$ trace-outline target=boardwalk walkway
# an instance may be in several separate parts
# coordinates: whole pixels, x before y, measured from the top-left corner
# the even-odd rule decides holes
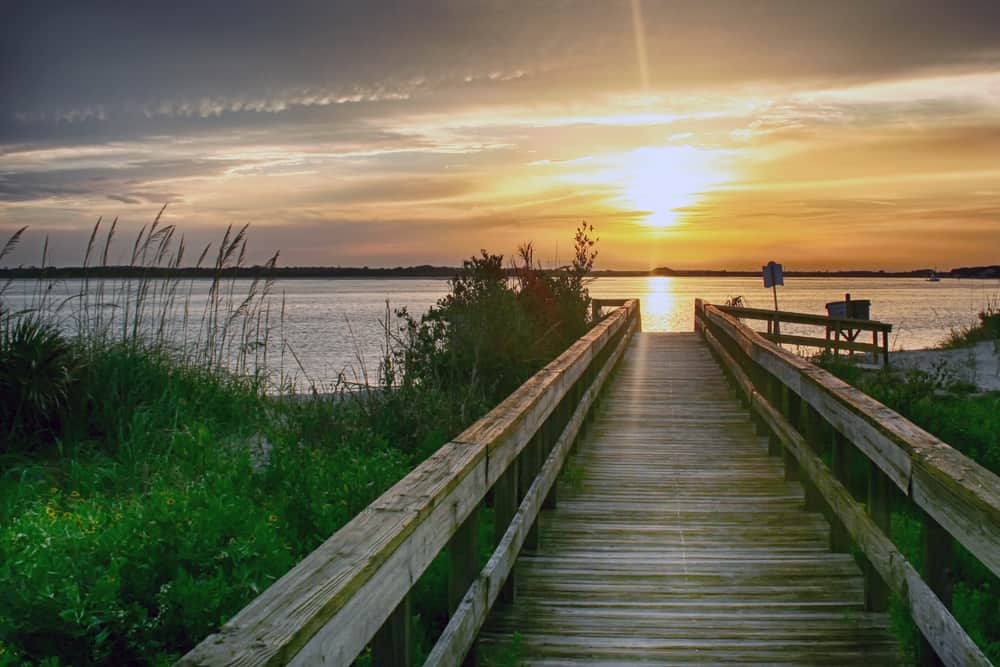
[[[686,664],[691,663],[877,665],[899,664],[897,643],[888,630],[888,615],[864,612],[862,574],[851,556],[828,551],[828,524],[820,514],[804,512],[801,485],[784,481],[780,459],[767,457],[766,441],[755,434],[747,411],[742,408],[701,338],[693,334],[638,334],[632,342],[588,436],[583,442],[560,486],[558,508],[541,516],[541,551],[522,554],[516,570],[517,603],[496,607],[481,636],[485,648],[510,646],[514,631],[520,635],[520,660],[531,665],[607,664]]]

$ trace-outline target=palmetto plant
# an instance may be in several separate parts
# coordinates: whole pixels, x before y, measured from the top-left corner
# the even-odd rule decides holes
[[[12,442],[16,437],[41,432],[50,432],[58,426],[78,375],[79,364],[78,357],[70,343],[51,325],[31,317],[21,317],[16,320],[6,319],[0,331],[0,428],[5,435],[4,442]]]

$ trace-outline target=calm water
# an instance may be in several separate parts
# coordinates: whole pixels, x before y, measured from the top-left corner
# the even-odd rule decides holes
[[[345,371],[351,381],[375,373],[383,344],[387,300],[391,309],[406,307],[413,313],[422,313],[447,292],[447,281],[435,279],[319,279],[278,281],[274,292],[285,295],[284,338],[295,352],[312,381],[325,385]],[[891,349],[915,349],[937,345],[951,329],[971,323],[987,301],[1000,299],[1000,281],[945,280],[934,284],[921,279],[857,279],[801,278],[790,279],[778,294],[780,309],[825,315],[824,303],[842,299],[846,291],[855,299],[870,299],[872,318],[893,324],[890,342]],[[742,296],[747,306],[773,308],[771,292],[762,288],[760,278],[652,278],[599,278],[592,283],[590,291],[595,298],[639,297],[641,304],[643,327],[646,331],[692,331],[694,298],[720,303],[733,296]],[[207,281],[195,281],[190,312],[201,313],[208,285]],[[13,285],[4,298],[16,309],[28,299],[28,286]],[[272,364],[282,364],[284,372],[298,375],[298,364],[286,353],[283,363],[278,355],[272,355]],[[79,290],[79,283],[68,281],[53,288],[56,293],[73,294]],[[788,333],[799,333],[792,327],[782,327]],[[817,333],[815,329],[800,329],[804,333]]]

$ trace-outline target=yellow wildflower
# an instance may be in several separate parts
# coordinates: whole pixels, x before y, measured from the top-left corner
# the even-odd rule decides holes
[[[174,498],[170,497],[169,496],[166,500],[166,504],[169,505],[174,505],[176,501],[175,500]]]
[[[278,522],[279,518],[276,514],[270,514],[268,518],[269,523],[274,523]]]
[[[45,512],[50,518],[54,520],[57,516],[58,512],[54,507],[50,506],[46,506]]]
[[[79,492],[75,490],[70,493],[71,498],[72,497],[75,498],[79,498],[81,497]]]

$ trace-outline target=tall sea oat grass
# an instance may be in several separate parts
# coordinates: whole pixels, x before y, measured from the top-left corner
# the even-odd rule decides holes
[[[110,259],[118,225],[117,217],[105,229],[101,218],[94,224],[88,239],[78,287],[65,289],[69,283],[44,275],[49,263],[47,236],[44,242],[40,277],[27,290],[27,306],[14,311],[4,304],[4,295],[14,282],[9,278],[0,289],[0,327],[11,327],[16,319],[28,317],[56,326],[85,349],[115,345],[161,351],[183,364],[211,370],[225,370],[241,375],[260,377],[268,376],[268,348],[279,335],[285,317],[272,317],[271,298],[274,286],[271,270],[277,265],[278,253],[272,255],[246,287],[235,278],[235,270],[246,266],[247,226],[236,229],[229,225],[215,251],[205,305],[196,307],[199,279],[184,275],[187,244],[174,225],[163,223],[164,206],[149,225],[141,227],[133,242],[127,265],[113,265]],[[12,253],[28,228],[19,229],[5,242],[0,259]],[[202,248],[192,267],[201,268],[212,252],[212,243]],[[110,277],[117,271],[126,277]]]

